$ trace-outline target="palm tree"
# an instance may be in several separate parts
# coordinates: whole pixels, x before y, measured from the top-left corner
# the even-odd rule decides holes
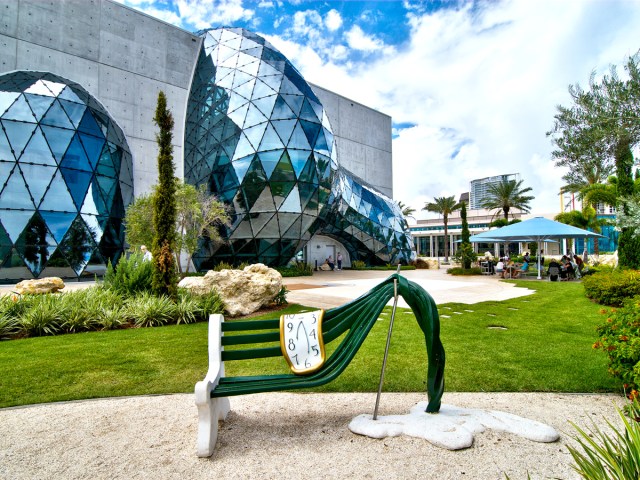
[[[524,195],[528,192],[532,190],[530,187],[522,188],[523,179],[518,181],[505,179],[505,180],[491,184],[487,188],[487,197],[481,201],[481,206],[488,210],[496,210],[494,218],[498,217],[502,211],[505,220],[509,221],[509,213],[512,208],[518,209],[525,213],[529,213],[530,209],[529,202],[536,197]]]
[[[448,261],[448,218],[451,213],[461,208],[461,204],[457,203],[454,196],[448,197],[435,197],[433,202],[427,203],[423,209],[421,209],[440,214],[443,218],[444,230],[444,235],[445,239],[444,246],[445,261]]]
[[[415,209],[407,205],[400,201],[397,202],[399,208],[400,208],[401,212],[404,217],[409,218],[409,217],[415,219],[412,214],[416,211]]]

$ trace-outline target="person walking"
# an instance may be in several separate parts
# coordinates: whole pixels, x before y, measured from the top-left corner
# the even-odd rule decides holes
[[[338,252],[336,259],[337,261],[337,269],[338,271],[342,270],[342,256],[341,252]]]

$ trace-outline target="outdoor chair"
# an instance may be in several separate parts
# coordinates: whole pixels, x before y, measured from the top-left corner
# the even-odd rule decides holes
[[[548,268],[548,277],[550,281],[557,281],[560,274],[560,270],[557,266],[553,266]]]

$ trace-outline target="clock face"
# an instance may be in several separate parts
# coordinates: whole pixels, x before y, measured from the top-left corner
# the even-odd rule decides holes
[[[306,374],[311,373],[321,368],[325,360],[325,351],[322,336],[322,322],[324,310],[315,311],[280,316],[280,336],[281,350],[293,373],[298,374]]]

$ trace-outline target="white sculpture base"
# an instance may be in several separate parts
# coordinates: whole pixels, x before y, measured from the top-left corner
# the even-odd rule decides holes
[[[507,413],[496,411],[460,408],[452,405],[442,405],[439,413],[434,414],[426,413],[427,402],[420,402],[412,408],[408,415],[378,416],[377,420],[373,420],[371,415],[364,414],[356,417],[349,423],[349,429],[354,433],[375,438],[382,438],[403,435],[422,438],[439,447],[451,450],[467,448],[473,444],[474,434],[484,432],[487,428],[502,432],[512,433],[536,442],[553,442],[559,439],[559,434],[551,427],[545,424]]]

